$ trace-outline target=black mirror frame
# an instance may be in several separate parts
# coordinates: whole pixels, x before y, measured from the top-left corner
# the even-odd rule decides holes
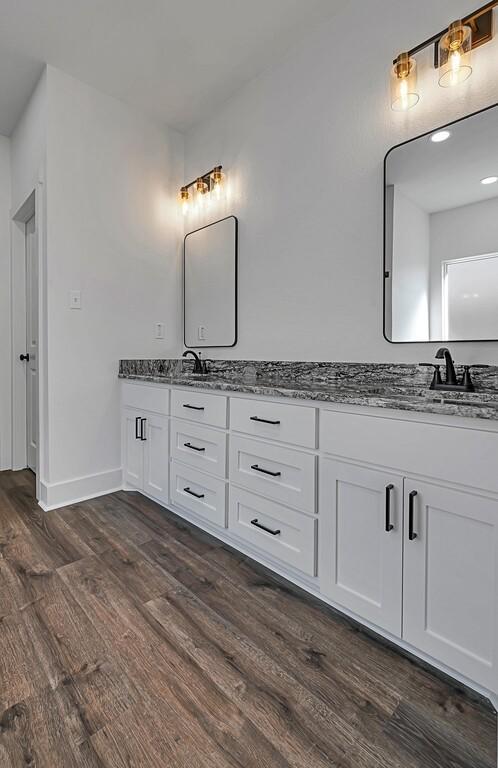
[[[382,307],[383,315],[382,319],[383,327],[383,336],[386,341],[391,344],[440,344],[448,342],[455,343],[467,343],[496,342],[498,339],[476,339],[472,340],[468,339],[460,340],[455,339],[445,340],[413,341],[394,341],[387,336],[386,331],[386,281],[391,279],[391,272],[387,270],[386,257],[387,233],[386,221],[387,183],[387,161],[389,156],[394,150],[411,143],[417,140],[428,136],[498,107],[498,102],[489,106],[459,118],[451,122],[432,129],[410,139],[393,146],[389,149],[384,158],[383,187],[383,295],[383,303]]]
[[[237,344],[238,340],[238,218],[233,214],[193,230],[185,235],[183,247],[183,341],[185,349],[201,349],[232,348]],[[232,344],[220,345],[201,345],[189,346],[186,342],[186,313],[185,290],[185,253],[186,241],[189,236],[202,230],[220,223],[229,219],[234,219],[235,225],[234,259],[235,279],[235,319],[234,340]]]

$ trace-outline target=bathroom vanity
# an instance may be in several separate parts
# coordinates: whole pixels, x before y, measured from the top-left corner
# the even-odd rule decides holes
[[[123,473],[125,488],[138,490],[390,640],[496,700],[498,689],[498,394],[490,385],[497,381],[495,368],[482,374],[487,393],[446,398],[427,389],[427,371],[414,372],[414,366],[364,366],[361,378],[353,367],[314,364],[314,379],[306,378],[313,364],[295,364],[292,378],[281,366],[276,376],[271,364],[251,380],[243,372],[244,362],[217,362],[217,370],[206,376],[192,376],[188,364],[175,361],[121,361]]]

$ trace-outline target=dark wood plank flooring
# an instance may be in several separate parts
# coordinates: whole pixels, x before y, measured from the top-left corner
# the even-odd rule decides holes
[[[187,525],[138,494],[123,492],[44,514],[34,500],[34,476],[28,472],[0,472],[0,768],[104,768],[260,768],[496,768],[496,717],[492,710],[361,631],[340,616],[205,534]]]

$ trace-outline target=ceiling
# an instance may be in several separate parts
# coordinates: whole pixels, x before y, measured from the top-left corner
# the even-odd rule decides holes
[[[482,179],[491,176],[498,176],[498,106],[449,126],[450,137],[442,143],[432,143],[430,135],[407,143],[391,151],[387,159],[386,182],[394,185],[423,210],[430,214],[498,197],[498,184],[485,186],[480,183]]]
[[[301,37],[342,8],[350,0],[104,0],[2,0],[0,31],[0,134],[10,135],[46,62],[81,80],[142,110],[159,120],[181,130],[187,129],[228,98],[240,87],[268,67],[299,41]]]

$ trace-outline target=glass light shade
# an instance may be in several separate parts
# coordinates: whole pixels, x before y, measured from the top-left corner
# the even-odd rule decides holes
[[[451,87],[463,82],[468,79],[472,73],[471,59],[472,41],[472,30],[470,26],[465,25],[460,21],[455,21],[450,26],[447,33],[442,37],[439,43],[439,85],[442,87]]]
[[[180,191],[180,200],[182,204],[182,210],[184,215],[188,214],[189,208],[190,195],[187,187],[182,187]]]
[[[222,166],[217,166],[214,170],[212,176],[212,182],[213,190],[217,198],[220,198],[221,194],[221,189],[223,182]]]
[[[196,191],[202,195],[206,194],[209,190],[209,188],[207,182],[201,177],[199,177],[196,182]]]
[[[394,111],[405,111],[411,108],[417,104],[419,100],[419,95],[417,91],[417,67],[415,59],[409,57],[408,53],[401,53],[397,58],[393,66],[391,73],[391,106]]]

